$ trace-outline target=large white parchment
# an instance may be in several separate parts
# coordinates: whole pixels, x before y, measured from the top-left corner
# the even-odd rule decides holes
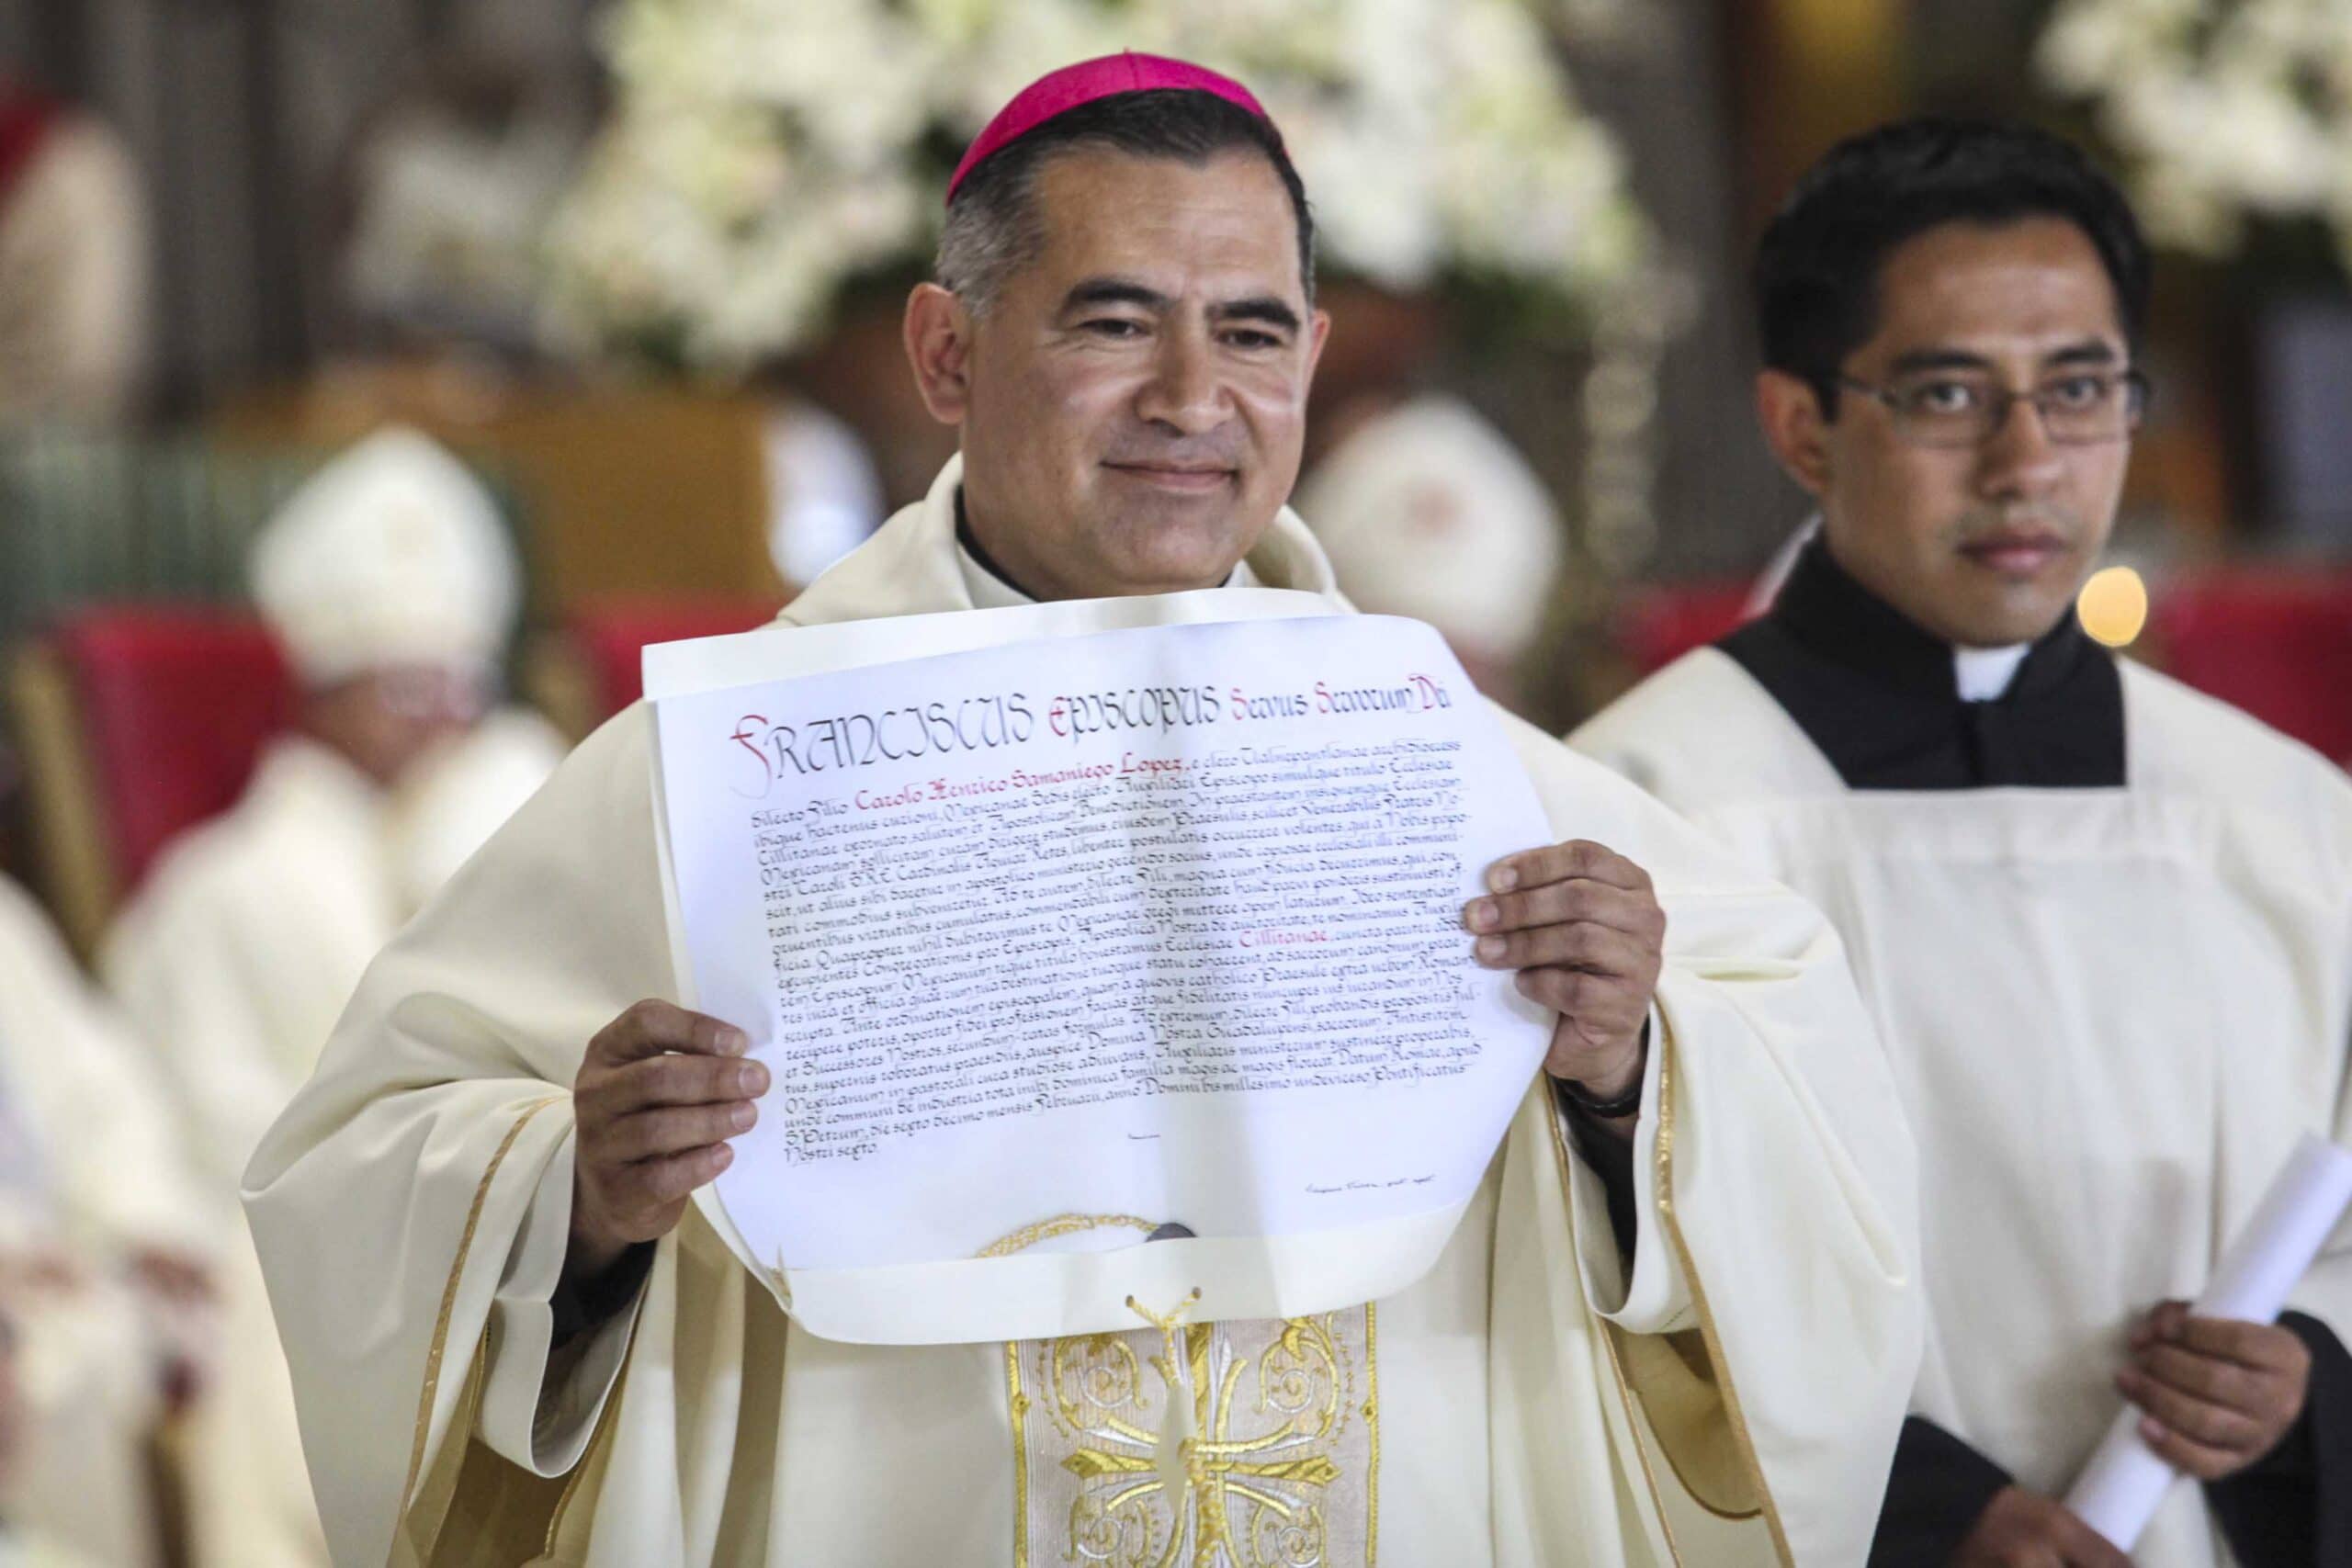
[[[2307,1134],[2293,1150],[2256,1209],[2220,1259],[2211,1281],[2190,1309],[2199,1316],[2265,1323],[2274,1321],[2334,1232],[2352,1197],[2352,1154],[2332,1143]],[[2126,1405],[2066,1497],[2067,1506],[2120,1551],[2131,1551],[2179,1474],[2139,1437],[2142,1410]]]
[[[879,1278],[896,1293],[978,1277],[967,1260],[999,1255],[1063,1309],[1037,1332],[1134,1325],[1122,1283],[1161,1291],[1287,1236],[1332,1244],[1408,1233],[1429,1256],[1481,1178],[1542,1056],[1549,1016],[1473,961],[1458,912],[1495,858],[1546,840],[1545,818],[1504,736],[1433,630],[1409,620],[1328,615],[1042,635],[1088,624],[1077,606],[868,624],[842,652],[814,629],[763,632],[648,659],[677,935],[691,1004],[744,1027],[775,1083],[715,1192],[734,1243],[805,1319],[830,1276]],[[837,1337],[993,1337],[947,1303],[925,1312],[899,1302],[883,1326],[860,1311],[831,1314]],[[931,630],[956,637],[956,651],[792,673],[876,653],[922,654]],[[1120,604],[1123,619],[1157,602],[1196,615],[1202,595]],[[974,648],[973,626],[1033,639]],[[1250,1310],[1246,1290],[1201,1312]]]

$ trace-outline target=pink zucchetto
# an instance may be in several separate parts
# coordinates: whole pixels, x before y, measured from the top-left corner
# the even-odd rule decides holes
[[[1189,90],[1205,92],[1234,104],[1271,127],[1270,117],[1253,95],[1237,81],[1198,65],[1174,59],[1129,51],[1083,62],[1051,72],[1021,91],[983,129],[962,157],[948,184],[945,197],[950,203],[967,176],[988,157],[1054,118],[1087,104],[1105,98],[1153,90]]]

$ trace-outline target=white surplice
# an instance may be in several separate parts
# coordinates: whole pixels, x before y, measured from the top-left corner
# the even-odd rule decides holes
[[[661,1245],[637,1305],[550,1358],[551,1312],[571,1214],[573,1139],[568,1090],[589,1037],[639,997],[677,995],[657,863],[649,713],[637,706],[601,728],[374,964],[313,1078],[267,1137],[246,1176],[246,1201],[292,1364],[320,1501],[339,1560],[354,1562],[888,1565],[1164,1562],[1178,1549],[1220,1562],[1607,1565],[1670,1562],[1669,1521],[1688,1562],[1853,1562],[1868,1538],[1917,1348],[1909,1140],[1834,937],[1810,907],[1729,863],[1671,815],[1523,724],[1504,720],[1560,834],[1601,839],[1650,867],[1671,922],[1635,1165],[1641,1232],[1629,1277],[1610,1234],[1598,1179],[1568,1148],[1547,1086],[1533,1085],[1484,1185],[1432,1270],[1388,1300],[1310,1319],[1184,1324],[1064,1340],[880,1348],[829,1342],[792,1324],[695,1207]],[[954,524],[956,465],[785,612],[787,626],[973,608]],[[1346,613],[1310,536],[1285,513],[1248,562],[1257,583],[1295,591],[1296,615]],[[1195,1446],[1175,1460],[1153,1448],[1171,1387],[1196,1404]],[[1039,1216],[1038,1236],[1093,1223],[1094,1216]]]
[[[2046,1494],[2064,1495],[2121,1404],[2112,1383],[2131,1325],[2160,1298],[2191,1298],[2302,1132],[2346,1139],[2345,1061],[2352,1032],[2352,783],[2322,760],[2236,711],[2129,661],[2121,669],[2128,779],[2121,787],[1852,790],[1779,703],[1731,657],[1710,648],[1671,665],[1572,736],[1574,745],[1652,791],[1760,873],[1784,881],[1821,907],[1846,939],[1919,1145],[1928,1340],[1915,1408]],[[2207,1568],[2230,1560],[2198,1486],[2175,1487],[2133,1557],[2149,1568]],[[2352,1256],[2325,1257],[2291,1303],[2343,1331],[2352,1321]]]

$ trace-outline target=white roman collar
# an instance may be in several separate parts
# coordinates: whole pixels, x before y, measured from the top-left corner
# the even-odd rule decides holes
[[[2030,651],[2031,644],[2022,643],[2007,647],[1989,649],[1956,647],[1953,651],[1956,683],[1960,698],[1966,702],[1985,702],[1998,699],[2007,692],[2025,657]]]

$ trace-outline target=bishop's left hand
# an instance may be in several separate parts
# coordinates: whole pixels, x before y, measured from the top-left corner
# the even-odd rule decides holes
[[[2291,1330],[2274,1325],[2193,1316],[2185,1303],[2168,1300],[2153,1310],[2135,1329],[2130,1342],[2134,1362],[2117,1375],[2118,1389],[2144,1413],[2140,1434],[2154,1452],[2177,1468],[2203,1481],[2218,1480],[2240,1471],[2270,1452],[2299,1419],[2307,1398],[2311,1359],[2309,1350]]]
[[[1646,873],[1636,863],[1596,842],[1578,840],[1505,857],[1487,871],[1488,894],[1465,906],[1464,922],[1476,936],[1476,957],[1487,967],[1514,969],[1519,991],[1560,1014],[1544,1066],[1555,1077],[1574,1080],[1596,1100],[1618,1099],[1638,1080],[1645,1066],[1645,1030],[1661,966],[1666,919]]]

